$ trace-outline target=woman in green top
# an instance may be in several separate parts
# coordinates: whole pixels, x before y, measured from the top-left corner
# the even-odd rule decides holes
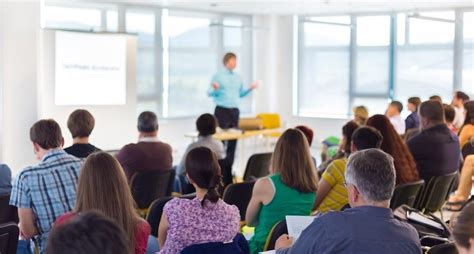
[[[256,226],[255,234],[250,241],[250,247],[251,253],[257,253],[263,250],[267,238],[273,226],[280,221],[285,219],[285,215],[309,215],[311,211],[315,198],[317,186],[317,178],[315,169],[311,157],[308,143],[303,133],[296,129],[287,129],[279,139],[273,152],[271,171],[274,174],[258,180],[255,184],[252,196],[246,212],[246,222],[248,226]]]

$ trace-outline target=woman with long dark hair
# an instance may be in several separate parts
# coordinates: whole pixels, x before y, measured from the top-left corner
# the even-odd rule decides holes
[[[474,101],[468,101],[464,103],[465,113],[465,118],[464,123],[459,132],[459,140],[461,149],[463,148],[466,143],[470,141],[470,140],[474,135]]]

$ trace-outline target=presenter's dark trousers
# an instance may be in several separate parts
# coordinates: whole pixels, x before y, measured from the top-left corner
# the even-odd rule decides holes
[[[239,118],[240,112],[238,108],[228,108],[217,106],[215,109],[215,116],[218,121],[219,127],[223,129],[236,128],[238,127]],[[230,140],[223,143],[226,147],[226,157],[221,166],[224,184],[226,186],[232,183],[232,166],[234,161],[236,148],[237,140]]]

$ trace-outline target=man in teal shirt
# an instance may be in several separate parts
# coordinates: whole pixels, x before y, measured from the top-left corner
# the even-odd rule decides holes
[[[244,86],[241,78],[238,74],[234,72],[237,62],[236,55],[233,53],[226,53],[223,59],[223,62],[225,69],[218,72],[213,76],[208,94],[213,99],[216,104],[215,113],[219,126],[224,129],[234,128],[238,126],[239,116],[240,112],[238,107],[239,107],[240,98],[244,97],[257,87],[257,82],[252,83],[249,88],[244,88]],[[231,168],[234,160],[236,144],[237,140],[231,140],[227,142],[226,155],[227,168],[223,170],[224,184],[226,185],[232,182]]]

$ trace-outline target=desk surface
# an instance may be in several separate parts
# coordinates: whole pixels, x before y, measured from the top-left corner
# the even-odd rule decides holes
[[[282,130],[280,129],[271,129],[255,130],[251,130],[243,132],[243,131],[236,129],[231,129],[229,130],[221,131],[213,135],[214,138],[218,140],[224,141],[229,140],[235,140],[247,138],[255,136],[262,135],[266,137],[278,137],[282,134]],[[198,133],[197,132],[193,132],[191,133],[187,133],[186,132],[185,137],[192,138],[194,138],[193,139],[198,137]]]

